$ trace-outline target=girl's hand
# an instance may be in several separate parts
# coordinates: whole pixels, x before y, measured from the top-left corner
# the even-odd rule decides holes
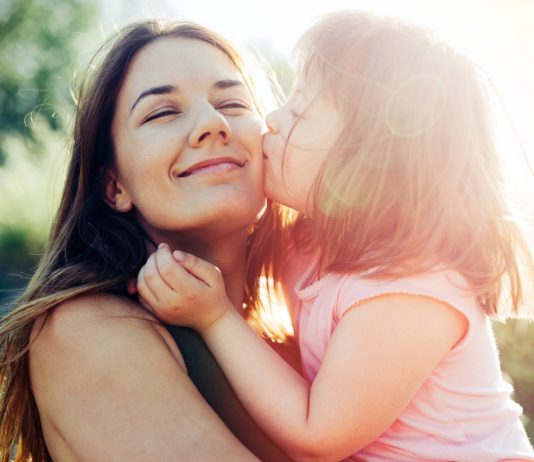
[[[213,265],[193,255],[176,250],[172,253],[167,244],[161,244],[149,258],[138,274],[137,287],[140,302],[160,319],[167,323],[192,327],[201,332],[207,329],[225,314],[227,310],[234,309],[226,294],[224,282],[220,270]]]

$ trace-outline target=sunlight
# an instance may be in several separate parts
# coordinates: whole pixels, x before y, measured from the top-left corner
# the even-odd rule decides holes
[[[530,208],[534,197],[534,132],[531,125],[534,118],[534,54],[523,52],[534,45],[534,29],[530,26],[534,13],[534,2],[527,0],[450,0],[446,1],[428,0],[408,0],[401,2],[390,0],[309,0],[305,3],[276,0],[257,2],[241,0],[201,0],[194,2],[176,2],[172,0],[134,0],[120,13],[116,7],[105,6],[111,14],[105,15],[106,21],[121,23],[144,17],[162,17],[195,21],[212,28],[228,38],[242,50],[251,47],[289,60],[295,42],[317,17],[332,10],[356,8],[387,15],[400,17],[427,27],[477,64],[491,85],[492,103],[495,113],[495,128],[507,180],[507,191],[514,202]],[[272,324],[282,325],[283,330],[290,331],[290,321],[280,301],[273,301]],[[527,216],[526,221],[534,222],[533,217]],[[267,102],[268,110],[273,104]]]
[[[265,332],[267,332],[272,341],[277,342],[283,341],[285,338],[293,336],[294,332],[287,306],[280,287],[276,287],[275,290],[269,290],[270,286],[272,289],[272,280],[262,277],[260,279],[260,289],[259,293],[262,304],[262,308],[260,317],[253,316],[253,321],[262,327]]]
[[[147,17],[192,20],[214,29],[235,43],[240,50],[254,49],[265,54],[267,58],[280,57],[281,61],[289,61],[293,47],[300,36],[316,18],[330,11],[354,8],[399,17],[427,27],[477,64],[490,83],[495,113],[495,127],[508,182],[510,195],[515,201],[528,205],[534,196],[534,133],[531,122],[534,118],[534,55],[523,52],[534,43],[534,30],[530,24],[534,14],[534,2],[527,0],[450,0],[446,2],[435,0],[408,0],[401,2],[389,0],[307,0],[305,8],[301,3],[276,0],[253,2],[242,0],[200,0],[196,2],[176,2],[172,0],[132,0],[127,7],[121,2],[103,2],[102,29],[110,33],[120,24]],[[268,94],[265,82],[260,79],[260,94]],[[275,103],[265,97],[267,110],[273,109]]]
[[[534,44],[534,29],[530,26],[534,13],[534,2],[527,0],[516,0],[512,2],[504,0],[450,0],[446,2],[435,0],[408,0],[401,2],[389,0],[307,0],[305,7],[302,3],[277,0],[254,2],[242,0],[203,0],[195,2],[177,2],[170,0],[137,0],[129,3],[127,21],[139,17],[165,17],[197,21],[220,32],[242,48],[251,43],[261,44],[263,48],[270,48],[288,59],[297,39],[317,17],[327,12],[340,9],[357,8],[382,14],[397,16],[430,28],[479,65],[490,80],[501,102],[500,111],[508,115],[499,117],[500,137],[505,155],[505,164],[510,168],[510,175],[516,175],[516,171],[528,171],[526,156],[530,161],[530,166],[534,165],[534,133],[531,122],[534,118],[534,88],[531,84],[534,80],[534,54],[523,52]],[[534,176],[530,175],[525,182],[527,190],[534,182]],[[108,17],[117,18],[116,8]],[[524,147],[524,153],[517,149],[518,143]]]

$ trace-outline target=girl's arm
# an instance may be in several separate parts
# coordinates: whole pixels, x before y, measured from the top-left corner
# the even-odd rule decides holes
[[[107,460],[144,461],[149,460],[218,461],[222,460],[257,461],[255,457],[239,443],[202,398],[188,377],[180,353],[167,332],[160,323],[134,303],[111,296],[77,298],[58,306],[42,325],[35,327],[33,335],[35,339],[30,351],[30,368],[32,387],[38,407],[47,444],[54,460],[102,461]]]
[[[443,303],[423,297],[404,295],[383,296],[364,303],[347,313],[337,326],[318,374],[311,385],[288,366],[253,332],[226,299],[220,273],[211,265],[190,255],[175,254],[182,266],[176,264],[168,249],[159,249],[149,262],[139,283],[140,291],[159,316],[170,322],[190,325],[199,331],[212,351],[247,410],[274,440],[296,460],[306,461],[343,459],[367,445],[389,427],[406,406],[439,361],[463,335],[466,329],[466,320],[460,313]],[[150,284],[144,279],[149,274]],[[153,297],[157,292],[160,302]]]

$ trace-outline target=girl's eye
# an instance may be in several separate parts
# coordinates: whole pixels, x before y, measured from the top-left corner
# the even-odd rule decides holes
[[[167,109],[150,115],[142,122],[144,123],[163,117],[170,115],[174,115],[179,114],[179,111],[175,109]]]
[[[293,109],[290,109],[290,112],[293,117],[297,119],[301,119],[302,118],[302,114],[299,113]]]

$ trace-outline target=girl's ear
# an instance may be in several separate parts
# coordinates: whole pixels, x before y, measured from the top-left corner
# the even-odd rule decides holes
[[[104,191],[104,200],[112,209],[122,213],[129,212],[133,206],[130,196],[123,184],[118,177],[114,169],[108,168],[104,173],[105,177],[104,180],[105,184]]]

